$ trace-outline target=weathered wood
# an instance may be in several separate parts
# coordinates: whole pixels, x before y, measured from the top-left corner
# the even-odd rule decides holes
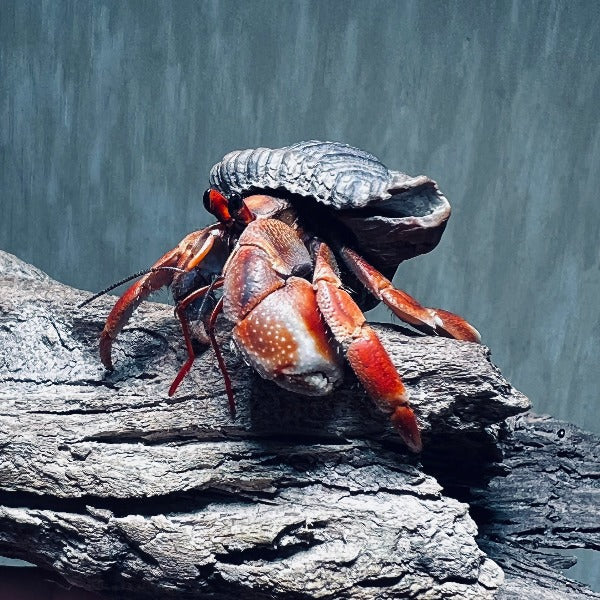
[[[571,557],[554,554],[551,549],[587,548],[600,551],[600,438],[569,423],[530,414],[513,419],[501,434],[499,443],[504,459],[492,469],[498,472],[485,487],[474,486],[467,498],[478,521],[480,546],[500,563],[508,578],[499,598],[536,598],[555,600],[566,598],[600,598],[600,594],[593,594],[584,586],[569,580],[559,570],[571,566],[577,561]]]
[[[97,359],[97,338],[112,300],[106,297],[80,311],[75,306],[87,295],[59,284],[9,255],[0,253],[0,552],[45,566],[84,588],[150,596],[205,594],[209,597],[298,598],[492,598],[504,579],[501,570],[476,546],[476,528],[466,505],[446,496],[430,473],[445,473],[444,485],[469,490],[490,479],[489,466],[498,463],[495,424],[527,408],[527,399],[508,384],[490,362],[486,347],[444,339],[408,336],[396,327],[377,328],[406,382],[422,426],[427,450],[422,465],[405,451],[383,415],[376,412],[350,373],[344,388],[328,399],[303,398],[283,391],[253,374],[232,352],[226,352],[236,395],[239,417],[233,423],[229,415],[222,379],[210,350],[201,355],[174,399],[165,395],[185,352],[171,308],[148,303],[142,306],[116,345],[114,373],[106,373]],[[507,568],[507,589],[519,583],[524,571],[505,562],[514,540],[483,529],[480,543]],[[473,481],[461,481],[467,471],[450,458],[452,448],[482,457]],[[500,441],[505,452],[510,452],[519,430]],[[485,506],[485,488],[467,499]],[[223,347],[228,350],[226,322],[220,334]],[[502,499],[502,478],[495,478],[497,495]]]

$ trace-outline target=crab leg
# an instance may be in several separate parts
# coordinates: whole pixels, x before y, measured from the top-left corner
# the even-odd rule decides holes
[[[223,376],[229,405],[230,412],[232,419],[235,419],[236,411],[235,400],[233,394],[233,390],[230,377],[222,354],[217,341],[214,331],[217,318],[222,311],[224,302],[222,297],[221,297],[211,314],[208,325],[207,330],[213,350],[216,356],[218,364]]]
[[[448,311],[424,307],[407,293],[394,288],[393,284],[359,255],[347,247],[343,247],[340,252],[341,256],[348,267],[366,288],[372,294],[387,305],[399,318],[426,333],[433,333],[447,337],[479,343],[481,339],[479,332],[463,318]]]
[[[131,286],[127,290],[118,300],[109,314],[100,337],[100,356],[103,364],[109,371],[113,369],[111,354],[112,344],[135,310],[151,293],[171,284],[175,276],[175,271],[169,270],[160,270],[161,267],[177,267],[183,270],[189,271],[197,266],[210,251],[217,236],[220,232],[219,226],[212,226],[188,235],[173,249],[168,252],[153,265],[153,271],[144,276]]]
[[[422,448],[421,436],[415,415],[409,404],[407,391],[389,356],[373,329],[368,325],[362,312],[342,286],[332,251],[322,242],[316,250],[316,261],[313,282],[316,292],[318,306],[335,338],[341,345],[352,368],[370,396],[382,411],[390,413],[390,418],[406,445],[414,452],[420,452]]]
[[[179,385],[190,369],[196,357],[192,342],[192,338],[189,326],[189,321],[186,315],[185,310],[189,304],[223,285],[223,280],[222,278],[209,285],[203,287],[191,293],[178,303],[175,309],[175,312],[180,321],[188,354],[188,358],[179,371],[176,377],[169,388],[168,395],[170,397],[174,395]]]

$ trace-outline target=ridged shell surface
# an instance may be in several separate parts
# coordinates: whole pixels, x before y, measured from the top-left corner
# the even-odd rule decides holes
[[[402,173],[389,170],[373,154],[345,144],[334,142],[308,141],[277,149],[262,148],[234,151],[228,154],[210,170],[210,184],[226,195],[233,192],[243,193],[253,189],[276,190],[283,189],[290,193],[312,197],[318,201],[337,209],[361,208],[375,202],[381,202],[391,197],[390,190],[412,187],[411,183],[422,184],[423,178],[412,178]]]
[[[315,211],[319,219],[330,219],[332,227],[339,235],[341,227],[346,240],[375,267],[391,278],[400,262],[431,250],[438,244],[450,214],[450,205],[433,180],[425,176],[412,177],[397,171],[390,170],[370,153],[345,144],[333,142],[307,141],[278,149],[260,148],[230,152],[210,170],[210,184],[226,195],[235,192],[244,195],[284,191],[298,198],[306,198],[306,215],[310,215],[311,202],[321,204],[327,213]],[[310,231],[311,222],[307,221],[305,224]],[[321,226],[320,235],[326,236]]]

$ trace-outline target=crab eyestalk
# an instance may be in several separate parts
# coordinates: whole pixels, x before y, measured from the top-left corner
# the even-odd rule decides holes
[[[228,205],[230,213],[235,221],[243,228],[255,219],[254,215],[248,208],[240,194],[234,193],[228,197]]]

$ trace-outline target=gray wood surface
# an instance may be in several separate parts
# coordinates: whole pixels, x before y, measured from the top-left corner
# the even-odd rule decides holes
[[[539,597],[565,589],[583,599],[598,596],[556,574],[557,559],[535,552],[535,546],[560,547],[598,545],[595,509],[598,505],[598,439],[569,426],[561,439],[552,430],[554,422],[519,418],[517,428],[496,424],[528,408],[528,400],[503,379],[483,346],[436,338],[410,336],[391,326],[377,328],[409,389],[423,429],[426,450],[420,459],[410,455],[349,373],[343,388],[329,399],[303,398],[283,391],[253,374],[229,349],[226,321],[219,334],[234,383],[238,412],[236,422],[229,415],[222,379],[211,351],[204,352],[174,398],[165,393],[186,353],[170,307],[145,303],[115,345],[115,372],[106,373],[97,358],[97,338],[113,299],[107,297],[81,310],[75,307],[88,294],[63,286],[8,254],[0,254],[0,553],[32,561],[86,588],[129,595],[225,598],[482,598]],[[528,595],[510,596],[514,590],[526,590]]]

